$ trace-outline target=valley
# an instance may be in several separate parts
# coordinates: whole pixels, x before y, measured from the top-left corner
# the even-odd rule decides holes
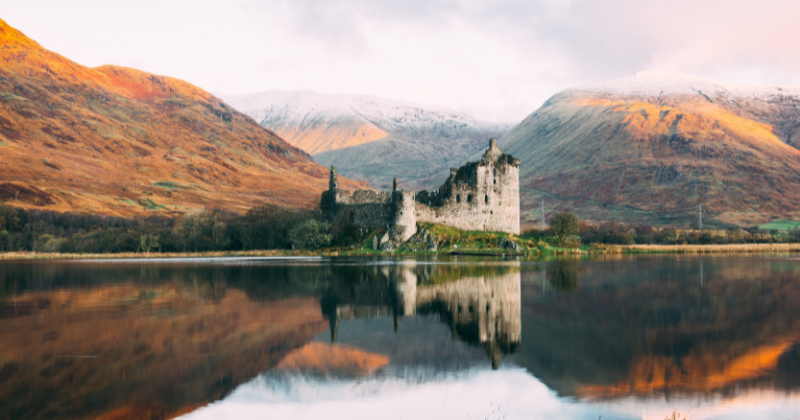
[[[326,166],[336,166],[339,173],[349,178],[365,180],[380,190],[390,188],[393,177],[397,177],[405,189],[432,188],[442,183],[449,174],[449,168],[460,166],[472,155],[483,150],[489,137],[500,137],[512,128],[513,124],[484,122],[454,110],[368,96],[350,95],[331,95],[312,92],[268,91],[251,95],[221,96],[233,107],[250,116],[262,125],[313,156],[314,160]]]

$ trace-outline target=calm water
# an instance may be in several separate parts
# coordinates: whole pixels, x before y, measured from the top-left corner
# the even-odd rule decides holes
[[[800,259],[756,257],[653,257],[617,260],[544,262],[437,258],[408,260],[338,258],[43,262],[0,263],[0,419],[60,418],[313,419],[673,419],[800,419]]]

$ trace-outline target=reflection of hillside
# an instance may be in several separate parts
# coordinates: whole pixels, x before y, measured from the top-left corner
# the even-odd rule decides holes
[[[575,269],[580,271],[580,289],[567,293],[556,292],[541,272],[526,273],[523,282],[523,335],[534,338],[512,358],[561,394],[588,397],[608,397],[667,393],[724,392],[744,386],[759,384],[780,389],[797,388],[800,372],[785,368],[800,361],[791,350],[800,340],[800,283],[796,279],[796,266],[751,259],[705,259],[702,286],[699,259],[683,259],[575,264]]]
[[[224,396],[235,387],[275,364],[287,353],[309,341],[313,335],[326,328],[316,299],[296,298],[268,303],[253,302],[240,290],[205,284],[164,284],[138,285],[125,283],[102,287],[32,292],[14,297],[3,305],[0,334],[3,338],[0,371],[0,418],[166,418],[186,412]],[[214,298],[209,301],[198,300],[204,294]],[[88,359],[58,356],[94,356]]]
[[[317,342],[312,342],[288,354],[275,368],[280,371],[290,371],[316,374],[321,375],[335,375],[347,377],[355,377],[369,374],[389,363],[389,358],[385,356],[367,352],[351,346],[336,344],[328,344]]]
[[[422,314],[435,313],[449,326],[454,336],[468,343],[480,345],[485,349],[495,369],[503,357],[516,349],[521,340],[520,307],[520,277],[519,268],[506,266],[484,269],[468,278],[460,271],[454,276],[452,272],[441,267],[415,267],[412,263],[400,266],[386,267],[381,272],[387,281],[348,281],[336,282],[329,292],[322,298],[322,308],[331,325],[331,340],[336,341],[339,322],[349,319],[393,316],[396,331],[399,324],[399,318]],[[449,266],[456,270],[462,270],[460,266]]]

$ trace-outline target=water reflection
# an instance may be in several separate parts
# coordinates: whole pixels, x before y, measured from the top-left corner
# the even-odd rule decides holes
[[[798,346],[800,342],[800,287],[796,262],[743,258],[722,258],[710,259],[682,258],[576,264],[581,280],[580,287],[567,293],[543,293],[541,287],[525,287],[532,282],[539,283],[538,275],[523,278],[523,336],[537,338],[525,342],[524,350],[515,354],[512,359],[517,365],[523,366],[561,395],[595,399],[635,396],[641,397],[721,394],[731,396],[750,388],[795,391],[800,385]],[[559,275],[564,269],[555,266],[547,275]]]
[[[347,281],[334,283],[323,298],[321,305],[323,312],[330,322],[331,341],[336,342],[340,321],[358,318],[375,318],[392,316],[395,332],[399,327],[399,318],[431,314],[437,315],[450,329],[453,337],[483,347],[491,361],[493,369],[497,369],[504,356],[513,352],[521,342],[520,266],[518,262],[466,272],[453,266],[438,267],[433,271],[431,266],[419,267],[413,262],[408,262],[403,265],[384,267],[379,273],[379,278],[367,283]]]
[[[392,260],[372,259],[226,260],[164,264],[0,263],[0,418],[170,418],[189,413],[192,418],[334,417],[373,418],[375,412],[389,413],[387,418],[430,418],[478,416],[485,418],[668,418],[674,409],[693,418],[789,418],[799,411],[800,369],[800,262],[785,259],[682,257],[674,258],[634,258],[600,261],[523,261],[448,259]]]
[[[560,261],[552,264],[548,267],[547,271],[549,275],[550,281],[553,287],[557,291],[563,292],[576,291],[580,286],[580,277],[578,263],[576,262],[570,262]]]

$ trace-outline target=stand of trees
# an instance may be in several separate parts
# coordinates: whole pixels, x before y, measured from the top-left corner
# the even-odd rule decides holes
[[[149,217],[127,218],[20,209],[0,203],[0,252],[18,251],[96,253],[139,252],[184,252],[283,249],[314,249],[330,245],[333,239],[330,225],[318,211],[293,209],[265,205],[253,208],[244,215],[235,214],[218,209],[206,210],[173,218],[154,215]]]
[[[293,209],[267,205],[252,208],[242,215],[216,209],[211,209],[174,218],[155,215],[147,217],[127,218],[34,210],[30,211],[0,203],[0,252],[29,251],[60,253],[184,252],[258,250],[281,249],[316,249],[332,246],[348,246],[365,238],[366,232],[353,224],[351,216],[340,214],[332,225],[316,210]],[[785,232],[732,228],[725,231],[679,231],[673,228],[657,228],[642,224],[631,225],[609,222],[591,226],[581,222],[572,213],[558,213],[553,216],[550,228],[543,232],[535,231],[525,232],[554,237],[562,247],[578,247],[582,244],[712,244],[800,242],[800,227]]]
[[[573,247],[591,243],[624,245],[641,244],[660,244],[669,245],[692,244],[701,244],[788,243],[800,243],[800,228],[797,227],[784,232],[775,230],[767,231],[754,227],[744,229],[733,227],[723,231],[715,230],[679,230],[670,227],[664,228],[658,228],[645,224],[626,224],[615,222],[606,222],[595,225],[589,225],[579,221],[575,214],[558,212],[553,215],[548,229],[542,232],[534,229],[526,232],[555,238],[560,246]]]

